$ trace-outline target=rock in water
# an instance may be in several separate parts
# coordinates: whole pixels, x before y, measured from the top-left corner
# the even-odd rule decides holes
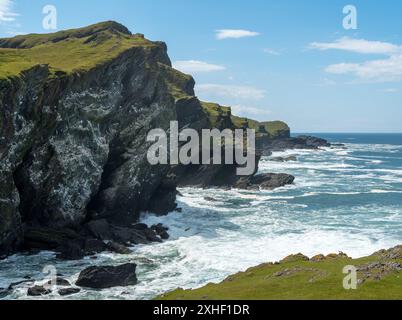
[[[64,289],[60,289],[58,292],[60,296],[66,296],[75,294],[80,292],[82,290],[78,288],[62,288]]]
[[[121,244],[112,241],[108,243],[107,246],[110,251],[113,252],[120,254],[127,255],[132,253],[132,251],[127,247]]]
[[[47,289],[42,286],[35,286],[28,289],[27,294],[29,296],[40,296],[47,295],[51,293],[51,291]]]
[[[83,287],[97,289],[103,289],[107,288],[125,286],[129,286],[137,284],[136,269],[136,264],[130,263],[124,265],[116,266],[99,266],[101,267],[93,266],[86,269],[81,272],[77,281],[76,285]]]

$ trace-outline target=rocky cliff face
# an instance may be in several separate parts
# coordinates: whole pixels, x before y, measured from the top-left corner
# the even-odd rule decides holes
[[[149,209],[153,197],[162,189],[164,193],[175,193],[175,187],[165,182],[168,166],[149,166],[146,157],[147,149],[146,136],[150,129],[157,127],[167,129],[171,120],[180,119],[183,126],[204,120],[200,104],[194,97],[192,78],[172,69],[165,43],[155,42],[127,48],[113,57],[85,71],[77,70],[70,72],[52,69],[52,65],[37,65],[17,75],[1,79],[0,86],[0,255],[9,253],[19,248],[23,240],[23,230],[26,226],[75,227],[90,219],[109,218],[117,222],[136,221],[139,212]],[[105,23],[102,28],[76,31],[64,35],[66,41],[77,38],[84,43],[108,33],[108,39],[128,36],[125,28],[114,23]],[[19,48],[15,41],[8,40],[0,43],[4,47]]]
[[[175,209],[176,185],[196,185],[202,187],[272,188],[292,183],[294,177],[287,175],[253,175],[241,178],[235,176],[237,165],[172,167],[165,165],[151,166],[147,160],[147,151],[150,145],[146,141],[147,133],[154,128],[168,129],[171,121],[178,121],[181,127],[188,127],[200,130],[204,128],[256,128],[258,141],[273,141],[290,139],[290,128],[282,122],[261,123],[233,116],[229,108],[201,102],[194,95],[194,79],[173,69],[164,43],[149,41],[140,34],[133,35],[123,26],[114,22],[106,22],[83,28],[46,35],[30,35],[0,40],[0,257],[14,252],[24,246],[30,248],[54,248],[75,242],[74,246],[68,248],[67,254],[78,256],[82,247],[88,247],[87,234],[99,240],[115,240],[121,243],[143,243],[160,240],[158,233],[141,225],[131,226],[138,221],[140,212],[147,211],[164,214]]]

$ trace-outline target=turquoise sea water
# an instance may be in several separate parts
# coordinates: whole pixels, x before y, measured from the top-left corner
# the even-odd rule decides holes
[[[144,222],[151,224],[161,222],[170,228],[171,239],[161,244],[134,247],[133,255],[125,256],[103,253],[97,260],[86,259],[74,262],[58,262],[52,253],[44,253],[34,256],[17,255],[0,262],[0,288],[29,275],[38,280],[43,279],[42,268],[46,265],[55,265],[58,271],[73,282],[81,270],[92,264],[118,264],[128,262],[138,263],[138,286],[98,291],[85,290],[71,298],[145,299],[178,287],[195,288],[210,282],[219,282],[229,275],[264,262],[279,260],[288,254],[301,252],[310,256],[320,253],[328,253],[342,251],[354,257],[368,255],[379,249],[391,247],[402,243],[402,134],[314,134],[336,143],[345,143],[346,147],[327,148],[317,151],[295,150],[275,153],[272,157],[294,155],[298,158],[297,162],[278,163],[263,157],[259,172],[286,172],[296,176],[294,185],[271,191],[252,192],[236,190],[226,191],[218,190],[182,189],[179,203],[184,211],[172,213],[166,217],[144,216]],[[26,286],[20,286],[5,298],[26,298]],[[52,294],[45,299],[59,299],[58,294]]]

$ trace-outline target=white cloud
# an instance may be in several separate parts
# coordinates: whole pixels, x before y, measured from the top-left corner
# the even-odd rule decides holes
[[[318,42],[314,42],[310,44],[310,48],[324,51],[329,50],[340,50],[358,53],[365,54],[384,54],[388,55],[397,53],[402,51],[402,47],[391,43],[376,41],[370,41],[362,39],[354,39],[347,37],[343,37],[333,42],[323,43]]]
[[[254,37],[260,35],[260,33],[252,31],[239,29],[222,29],[214,31],[216,32],[216,37],[218,40],[229,39],[237,39],[247,37]]]
[[[346,37],[338,39],[334,42],[324,43],[315,42],[309,45],[311,48],[324,51],[329,50],[340,50],[364,54],[381,54],[389,57],[381,59],[366,61],[358,63],[349,63],[345,62],[336,64],[329,65],[324,69],[328,73],[343,75],[351,75],[362,81],[373,82],[381,82],[400,81],[402,78],[402,46],[386,42],[376,41],[370,41],[362,39],[353,39]]]
[[[175,61],[172,66],[176,69],[188,74],[199,73],[212,72],[225,70],[225,67],[220,65],[211,64],[206,62],[194,60],[183,60],[179,61]]]
[[[368,61],[361,63],[343,63],[335,64],[328,66],[325,70],[326,72],[334,74],[350,74],[355,76],[361,80],[365,81],[376,82],[381,82],[398,81],[402,79],[402,54],[397,55],[392,55],[391,57],[384,59]]]
[[[251,100],[262,100],[265,96],[265,90],[263,90],[249,86],[228,85],[214,84],[200,84],[196,86],[196,92],[200,95],[205,95],[209,97],[214,97],[234,99]]]
[[[270,110],[253,107],[242,106],[240,105],[236,105],[231,107],[232,108],[232,112],[234,115],[241,116],[267,116],[271,114],[271,112]]]
[[[14,13],[13,10],[13,1],[11,0],[0,0],[0,23],[6,22],[11,22],[15,21],[15,20],[18,15],[19,14]]]
[[[264,50],[263,48],[263,52],[271,55],[277,55],[277,56],[281,54],[277,51],[269,48],[265,48]]]

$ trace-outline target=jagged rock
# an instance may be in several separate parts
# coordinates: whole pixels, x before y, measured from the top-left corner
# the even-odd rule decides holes
[[[281,260],[280,263],[285,263],[301,261],[309,261],[309,258],[306,256],[300,253],[299,254],[293,255],[288,256]]]
[[[334,259],[345,258],[350,259],[350,257],[348,257],[348,255],[342,252],[337,253],[339,254],[333,253],[329,254],[324,258],[327,259]]]
[[[41,64],[5,80],[0,79],[0,124],[0,236],[0,255],[6,255],[20,248],[22,243],[22,223],[57,228],[73,227],[79,229],[89,216],[98,219],[106,218],[110,221],[129,224],[138,220],[140,212],[148,210],[169,170],[169,166],[151,166],[147,159],[147,151],[151,143],[146,141],[147,134],[153,128],[169,129],[170,120],[179,120],[182,127],[207,120],[198,101],[194,95],[194,79],[173,69],[164,43],[151,41],[128,33],[126,28],[116,23],[104,23],[81,29],[71,30],[62,34],[42,35],[30,44],[44,48],[47,44],[62,43],[78,37],[85,48],[99,50],[97,56],[102,57],[102,49],[108,58],[102,59],[91,68],[75,71],[63,70],[53,73],[52,65]],[[9,47],[29,53],[30,48],[24,48],[28,41],[11,39],[0,42],[0,47]],[[170,195],[164,202],[165,211],[174,205],[174,197]],[[133,43],[119,47],[120,41],[128,41],[133,36]],[[61,243],[52,243],[52,247],[58,247]],[[102,46],[92,46],[99,42]]]
[[[398,246],[397,246],[388,250],[381,250],[373,254],[373,255],[378,256],[382,259],[402,259],[402,245]]]
[[[103,266],[99,267],[93,266],[88,268],[81,272],[76,283],[77,286],[97,289],[103,289],[107,288],[125,286],[129,286],[137,284],[136,269],[136,264],[131,263],[115,267],[111,266]]]
[[[402,271],[402,266],[400,263],[391,261],[383,262],[377,261],[379,262],[373,262],[363,265],[358,266],[357,269],[360,275],[360,283],[364,282],[368,279],[370,279],[378,281],[382,279],[389,274]]]
[[[95,238],[103,240],[111,240],[113,236],[112,234],[111,227],[109,223],[106,219],[99,219],[101,220],[96,220],[90,221],[87,225],[87,229],[88,227],[89,231]]]
[[[79,288],[63,288],[58,291],[58,292],[60,296],[67,296],[79,293],[82,290]]]
[[[58,259],[65,260],[79,260],[83,258],[84,258],[85,254],[83,247],[82,242],[77,242],[71,241],[73,242],[68,242],[64,244],[58,249],[59,253],[57,256]]]
[[[170,229],[166,227],[161,224],[157,224],[152,226],[151,225],[151,229],[155,231],[155,233],[161,237],[161,239],[166,240],[170,237],[167,231]]]
[[[175,175],[172,175],[163,180],[161,184],[155,192],[150,200],[147,210],[153,213],[160,215],[165,215],[173,211],[177,208],[176,200],[177,192],[177,180]]]
[[[53,250],[58,248],[72,241],[81,241],[82,237],[72,230],[67,228],[63,229],[46,228],[44,227],[36,228],[30,227],[25,230],[24,237],[24,245],[28,248],[32,249],[33,248],[44,250]]]
[[[87,255],[92,255],[103,252],[103,251],[107,250],[107,246],[102,240],[96,239],[87,239],[85,242],[84,246],[84,250]]]
[[[58,278],[57,276],[55,285],[59,286],[68,287],[66,286],[71,286],[70,282],[67,280],[63,278],[59,277]],[[47,283],[50,285],[52,284],[52,282],[50,279]]]
[[[131,254],[132,252],[132,250],[131,250],[125,246],[121,244],[112,241],[107,244],[107,248],[111,251],[120,254],[125,254],[123,255]]]
[[[291,175],[285,174],[275,174],[270,173],[266,174],[260,174],[249,177],[240,178],[233,187],[241,189],[263,189],[270,190],[292,184],[294,181],[295,177]]]
[[[42,286],[35,286],[28,289],[27,294],[29,296],[35,296],[35,297],[47,295],[51,293],[51,291]]]
[[[326,259],[324,255],[323,254],[319,254],[314,256],[310,259],[310,260],[314,262],[318,262],[323,261]]]
[[[288,136],[289,137],[284,137],[273,139],[271,137],[267,136],[258,137],[256,143],[257,149],[261,151],[263,155],[268,156],[274,151],[282,151],[290,149],[308,149],[315,150],[321,147],[329,147],[332,145],[324,139],[319,138],[310,136],[299,136],[295,138]]]

